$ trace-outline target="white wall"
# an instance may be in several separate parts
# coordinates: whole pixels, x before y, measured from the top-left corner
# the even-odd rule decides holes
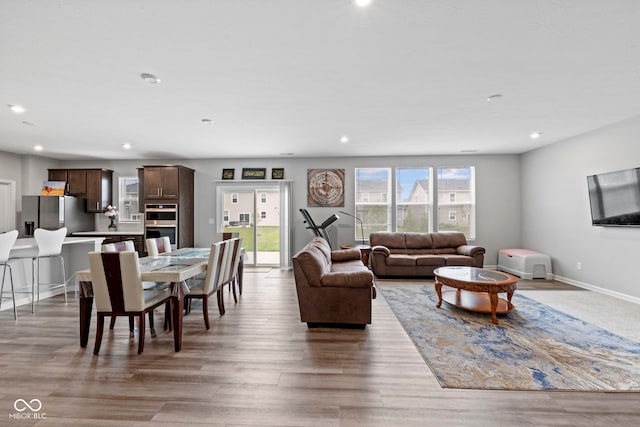
[[[522,192],[522,240],[524,247],[546,253],[551,256],[554,273],[563,280],[586,287],[605,291],[612,294],[622,294],[640,299],[640,279],[637,268],[640,258],[640,228],[627,228],[593,227],[591,222],[587,184],[587,175],[636,167],[640,167],[640,117],[629,120],[523,154],[521,160]],[[577,270],[577,262],[582,262],[582,270]]]

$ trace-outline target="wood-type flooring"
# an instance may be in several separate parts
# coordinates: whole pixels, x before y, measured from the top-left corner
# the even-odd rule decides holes
[[[218,426],[624,426],[640,425],[640,393],[525,392],[442,389],[380,294],[373,304],[373,323],[364,330],[344,329],[309,329],[300,321],[292,272],[245,269],[244,293],[237,304],[225,292],[226,314],[219,317],[214,296],[211,306],[211,330],[205,330],[199,305],[185,318],[182,351],[174,353],[171,333],[159,330],[156,339],[147,334],[144,354],[136,355],[137,337],[129,338],[127,319],[119,318],[114,331],[106,331],[99,356],[92,355],[95,326],[94,312],[88,348],[80,349],[78,334],[78,302],[71,297],[66,305],[61,295],[41,301],[34,316],[27,305],[19,308],[19,319],[14,322],[12,310],[0,311],[0,426],[54,425],[101,426],[203,425]],[[577,289],[557,282],[541,282],[542,289]],[[23,402],[33,402],[38,398],[42,408],[36,412],[24,407]],[[536,281],[522,281],[522,288],[535,289]],[[162,325],[162,312],[156,311],[156,325]]]

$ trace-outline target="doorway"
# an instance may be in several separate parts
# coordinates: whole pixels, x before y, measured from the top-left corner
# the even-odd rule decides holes
[[[251,182],[236,182],[232,183],[218,182],[216,193],[217,206],[216,213],[219,232],[226,232],[237,233],[243,239],[242,243],[245,250],[244,266],[273,266],[288,267],[290,256],[290,225],[289,202],[290,186],[288,181],[255,183]]]

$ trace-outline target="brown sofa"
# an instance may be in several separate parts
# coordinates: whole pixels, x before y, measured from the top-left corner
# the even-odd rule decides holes
[[[320,237],[316,237],[293,257],[293,267],[299,305],[301,321],[307,323],[309,327],[323,326],[329,324],[344,326],[354,325],[362,328],[371,323],[371,300],[377,296],[373,281],[374,277],[370,270],[362,263],[360,250],[356,249],[349,249],[332,251],[326,240]]]
[[[463,233],[455,232],[425,233],[403,232],[375,232],[370,234],[371,256],[371,266],[375,275],[379,277],[406,277],[415,276],[419,277],[432,276],[435,269],[442,266],[469,266],[483,268],[485,248],[478,246],[469,246]]]

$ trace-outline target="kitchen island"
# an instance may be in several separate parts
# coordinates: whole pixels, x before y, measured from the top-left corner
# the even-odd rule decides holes
[[[65,267],[67,291],[75,290],[75,272],[84,269],[88,268],[88,252],[95,251],[100,251],[104,237],[88,237],[66,237],[63,243],[62,251]],[[31,259],[10,260],[13,272],[14,287],[16,291],[16,306],[31,304]],[[40,263],[40,283],[47,283],[61,278],[59,262],[55,260],[43,259]],[[10,257],[16,256],[21,252],[36,249],[37,244],[34,238],[19,238],[11,249]],[[51,291],[47,285],[40,285],[40,299],[62,293],[62,287]],[[12,299],[5,296],[2,306],[2,310],[13,310]],[[5,280],[5,294],[9,289],[9,279],[8,276]],[[18,309],[18,316],[25,313],[26,308]]]

